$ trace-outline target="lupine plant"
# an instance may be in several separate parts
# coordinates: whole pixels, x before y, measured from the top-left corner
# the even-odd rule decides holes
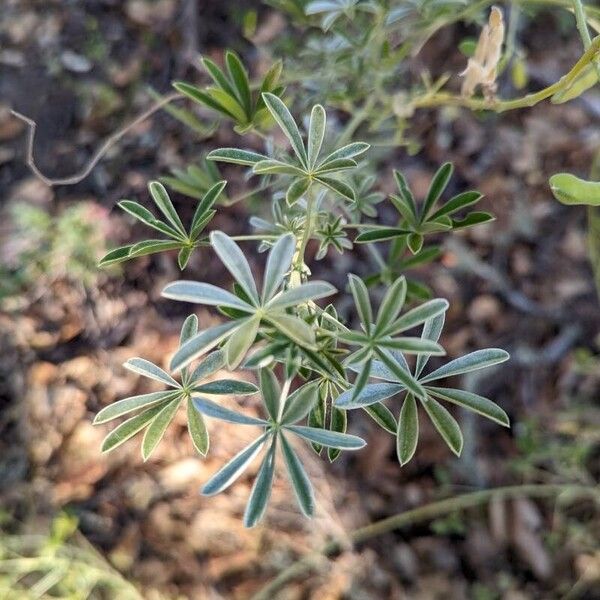
[[[425,239],[492,220],[491,214],[467,212],[482,196],[470,190],[440,201],[452,175],[452,165],[444,164],[435,175],[423,203],[416,202],[403,175],[394,173],[399,192],[390,198],[397,222],[390,227],[362,221],[376,216],[384,198],[373,187],[365,157],[370,145],[356,140],[338,146],[328,132],[325,108],[315,104],[306,122],[306,136],[279,95],[261,91],[260,104],[237,60],[228,54],[229,78],[210,63],[209,72],[232,98],[250,100],[249,108],[264,106],[271,118],[270,128],[261,132],[266,150],[233,147],[213,150],[206,158],[210,161],[233,163],[262,178],[262,196],[271,196],[271,219],[265,211],[250,220],[255,233],[236,237],[215,229],[205,234],[216,211],[225,182],[202,179],[192,223],[186,229],[162,184],[150,182],[150,194],[165,220],[160,220],[140,204],[129,200],[119,203],[126,212],[170,239],[144,241],[112,251],[103,260],[103,265],[162,251],[177,251],[179,268],[185,269],[192,252],[201,252],[206,261],[213,251],[233,278],[231,286],[184,279],[167,284],[163,291],[164,298],[216,308],[223,322],[200,330],[195,314],[186,319],[168,372],[142,358],[130,359],[124,367],[163,384],[167,389],[126,398],[103,409],[95,419],[98,424],[128,415],[105,439],[102,450],[109,451],[143,430],[142,455],[148,460],[182,403],[186,405],[189,435],[198,454],[205,455],[209,446],[205,418],[258,428],[257,438],[228,462],[202,488],[203,494],[214,495],[231,485],[265,449],[243,517],[246,526],[255,526],[265,513],[275,475],[276,455],[280,452],[301,511],[308,516],[314,513],[313,491],[294,443],[303,439],[318,454],[333,462],[345,451],[361,449],[366,441],[346,430],[359,426],[347,417],[359,409],[384,431],[396,437],[400,464],[404,465],[413,457],[419,437],[419,404],[452,451],[459,455],[463,444],[459,424],[441,402],[459,405],[508,426],[507,414],[490,400],[468,391],[436,386],[437,380],[501,363],[509,355],[501,349],[478,350],[422,375],[429,358],[445,355],[440,338],[448,301],[429,297],[429,290],[409,284],[397,256],[408,251],[416,265],[439,255],[438,246],[424,246]],[[353,241],[370,249],[376,271],[348,275],[348,287],[355,308],[341,316],[333,305],[322,302],[344,292],[327,281],[312,279],[308,247],[315,242],[317,259],[325,259],[331,249],[340,254],[354,249]],[[235,411],[208,395],[260,396],[265,416],[256,416],[252,401]],[[249,111],[244,123],[228,110],[238,132],[249,134],[259,124]],[[254,245],[266,256],[261,274],[253,271],[247,257]],[[272,126],[281,129],[292,153],[272,143]],[[189,96],[209,106],[220,94],[207,98],[188,89]],[[399,411],[383,403],[394,395],[404,397]],[[376,245],[391,244],[389,265]],[[376,312],[373,308],[372,295],[380,299]],[[242,377],[231,378],[226,371],[237,371]]]
[[[264,450],[244,516],[246,526],[255,526],[265,513],[276,472],[276,456],[280,452],[301,511],[310,516],[315,511],[313,491],[295,446],[297,440],[308,442],[317,455],[334,462],[344,451],[360,449],[366,441],[346,431],[364,427],[352,416],[362,413],[395,439],[399,464],[406,465],[416,454],[422,417],[426,415],[452,452],[459,456],[464,445],[459,423],[446,406],[456,405],[508,427],[510,418],[500,406],[470,390],[440,385],[445,380],[507,361],[509,354],[498,348],[479,349],[426,370],[429,362],[445,355],[442,332],[449,303],[407,272],[439,258],[443,237],[493,221],[491,213],[472,209],[483,197],[477,190],[456,190],[451,162],[439,166],[423,199],[416,199],[404,175],[393,168],[393,153],[388,148],[401,145],[415,152],[419,143],[405,136],[409,119],[418,109],[449,105],[497,113],[531,106],[548,99],[559,104],[579,96],[599,79],[600,38],[591,39],[587,25],[594,28],[600,9],[577,0],[512,2],[505,41],[504,13],[489,1],[433,0],[393,3],[376,0],[269,0],[269,4],[288,14],[297,29],[273,42],[265,54],[292,54],[285,67],[276,59],[255,84],[238,55],[228,50],[221,67],[206,57],[201,62],[212,83],[204,87],[176,81],[175,90],[218,122],[201,132],[211,131],[222,121],[246,139],[233,147],[213,149],[198,162],[161,179],[166,186],[197,201],[193,218],[186,228],[162,183],[150,182],[149,192],[163,219],[135,201],[121,201],[120,208],[167,238],[144,240],[115,249],[102,260],[103,266],[160,252],[176,252],[179,269],[185,270],[193,252],[201,252],[206,263],[214,252],[232,277],[232,283],[219,286],[186,278],[166,285],[164,298],[215,308],[223,320],[200,331],[194,314],[183,323],[180,345],[171,359],[169,373],[139,357],[124,366],[169,388],[124,399],[103,409],[95,419],[98,424],[128,415],[104,440],[106,452],[144,430],[141,446],[144,459],[150,457],[182,403],[186,404],[189,434],[198,454],[205,455],[209,446],[205,418],[258,428],[257,438],[228,462],[201,489],[209,496],[229,487]],[[534,19],[543,6],[572,8],[585,47],[582,56],[561,79],[541,90],[512,98],[497,97],[498,81],[510,67],[515,91],[527,83],[522,49],[515,35],[520,17]],[[417,52],[438,29],[458,21],[477,25],[479,36],[458,44],[466,58],[460,95],[449,90],[450,74],[424,77],[401,89],[397,83],[410,75],[405,58]],[[326,260],[332,253],[364,252],[359,274],[348,273],[346,286],[312,278],[313,261]],[[209,227],[216,212],[252,196],[262,208],[250,217],[251,233],[236,236]],[[598,185],[562,173],[551,180],[552,191],[563,203],[598,205]],[[217,163],[237,165],[254,186],[238,196],[224,195],[225,182]],[[251,400],[235,411],[207,394],[247,397]],[[386,201],[379,181],[388,169],[397,189]],[[255,251],[266,255],[262,277],[246,259]],[[345,292],[351,294],[353,307],[335,304]],[[196,123],[197,118],[178,108],[179,120]],[[254,398],[260,398],[263,413],[257,417]],[[329,123],[323,103],[331,108]]]

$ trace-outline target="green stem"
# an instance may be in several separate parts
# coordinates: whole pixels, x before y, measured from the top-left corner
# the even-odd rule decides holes
[[[592,44],[592,40],[589,32],[584,8],[581,0],[572,0],[576,21],[577,27],[585,49],[588,50]],[[599,79],[600,77],[600,62],[593,60]]]
[[[592,41],[590,46],[575,64],[570,71],[555,83],[537,92],[516,99],[508,100],[462,97],[464,96],[441,92],[441,93],[426,94],[411,101],[412,108],[429,108],[441,106],[453,106],[464,107],[474,110],[488,110],[500,113],[510,110],[534,106],[540,102],[551,97],[558,92],[568,89],[586,67],[595,60],[600,51],[600,35]]]
[[[351,532],[347,539],[352,544],[360,544],[372,538],[391,531],[442,516],[458,510],[463,510],[474,507],[494,499],[506,499],[523,497],[536,498],[552,498],[565,494],[570,495],[572,500],[587,497],[596,497],[600,500],[600,487],[569,484],[527,484],[495,488],[468,493],[438,501],[380,520]],[[322,563],[324,558],[342,550],[347,547],[347,543],[334,540],[325,545],[321,550],[301,558],[282,572],[253,596],[252,600],[268,600],[276,597],[276,593],[290,581],[306,574],[315,569]]]
[[[312,185],[307,194],[306,218],[302,236],[292,262],[292,269],[289,281],[289,287],[298,287],[302,282],[302,274],[304,270],[305,260],[305,251],[311,236],[314,218],[315,199]]]

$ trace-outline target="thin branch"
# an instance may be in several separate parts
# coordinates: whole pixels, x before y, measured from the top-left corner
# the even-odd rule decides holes
[[[393,531],[400,528],[436,518],[455,511],[476,507],[493,499],[506,499],[526,497],[533,498],[554,498],[564,494],[572,499],[588,497],[600,499],[600,486],[586,486],[571,484],[526,484],[481,490],[441,500],[380,520],[351,532],[348,537],[353,544],[359,544],[379,535]],[[292,580],[306,575],[323,563],[324,558],[342,550],[344,546],[338,540],[330,542],[319,551],[310,554],[300,559],[284,570],[253,596],[251,600],[267,600],[277,597],[275,593]]]
[[[569,88],[587,66],[597,59],[600,52],[600,35],[594,39],[589,47],[568,73],[555,83],[538,91],[516,99],[507,100],[466,97],[443,92],[437,93],[427,93],[422,96],[413,99],[409,104],[413,109],[422,108],[429,108],[441,106],[455,106],[468,108],[472,110],[488,110],[500,113],[511,110],[533,106],[559,92]]]
[[[52,178],[48,177],[42,173],[36,164],[33,154],[37,123],[28,117],[14,110],[10,110],[14,116],[27,124],[28,128],[27,136],[26,155],[26,164],[34,174],[48,186],[63,185],[73,185],[78,183],[87,177],[110,148],[132,129],[168,104],[183,97],[180,93],[174,92],[165,96],[133,120],[107,138],[97,151],[82,169],[70,176],[62,178]]]

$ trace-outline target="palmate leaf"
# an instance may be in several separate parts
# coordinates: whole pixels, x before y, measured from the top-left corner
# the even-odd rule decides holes
[[[203,229],[210,221],[216,212],[210,209],[226,185],[226,181],[218,181],[209,188],[196,209],[189,232],[186,231],[163,185],[159,182],[154,181],[148,185],[149,191],[156,205],[169,223],[167,223],[155,218],[151,212],[136,202],[128,200],[124,200],[119,203],[120,208],[146,225],[173,239],[168,240],[152,239],[121,247],[113,250],[103,257],[98,265],[107,266],[138,257],[171,250],[179,250],[178,259],[178,264],[181,270],[185,268],[194,249],[199,245],[198,238]]]
[[[292,433],[309,442],[336,449],[357,450],[365,445],[365,441],[356,436],[336,431],[326,431],[313,427],[294,424],[306,416],[314,404],[317,395],[318,381],[313,381],[306,384],[287,397],[283,390],[288,390],[291,382],[290,377],[284,386],[280,386],[271,370],[262,369],[260,373],[261,391],[265,408],[270,420],[257,419],[223,407],[203,398],[194,398],[194,405],[205,415],[231,422],[262,427],[266,430],[253,442],[241,451],[211,478],[202,490],[206,495],[221,492],[241,474],[264,446],[268,447],[255,480],[245,512],[244,524],[248,527],[256,525],[264,514],[269,497],[275,470],[276,444],[281,440],[284,458],[292,486],[302,511],[309,516],[314,512],[314,500],[312,488],[305,471],[287,438]]]
[[[252,128],[261,126],[264,109],[264,103],[261,96],[261,92],[271,92],[276,95],[281,94],[283,89],[279,84],[282,67],[281,60],[274,63],[263,78],[259,92],[253,95],[247,71],[239,57],[229,49],[225,54],[225,64],[226,70],[221,69],[215,62],[206,57],[202,57],[202,63],[215,85],[204,90],[184,82],[177,81],[173,85],[178,91],[192,100],[218,112],[236,123],[236,131],[244,132]]]

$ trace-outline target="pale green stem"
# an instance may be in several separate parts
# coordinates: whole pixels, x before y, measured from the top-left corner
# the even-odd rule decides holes
[[[595,497],[600,499],[600,486],[584,486],[569,484],[528,484],[495,488],[468,493],[438,501],[380,520],[351,532],[346,538],[353,544],[359,544],[379,535],[407,526],[430,520],[456,511],[471,508],[495,499],[507,499],[524,497],[535,498],[553,498],[564,494],[569,495],[571,499],[579,499],[585,497]],[[324,558],[342,550],[346,547],[346,543],[334,540],[325,545],[321,550],[301,558],[282,572],[253,596],[252,600],[267,600],[277,597],[276,593],[290,581],[307,574],[317,568],[323,563]]]
[[[600,35],[592,41],[590,46],[567,74],[555,83],[537,92],[516,99],[508,100],[462,97],[462,96],[443,92],[428,94],[414,99],[409,103],[414,109],[421,108],[429,108],[441,106],[455,106],[468,108],[472,110],[488,110],[500,113],[511,110],[533,106],[559,92],[569,88],[570,86],[590,63],[595,60],[600,51]]]
[[[588,50],[592,44],[592,40],[589,32],[584,8],[581,0],[572,0],[578,30],[584,46],[584,50]],[[593,60],[599,79],[600,77],[600,63],[597,59]]]

